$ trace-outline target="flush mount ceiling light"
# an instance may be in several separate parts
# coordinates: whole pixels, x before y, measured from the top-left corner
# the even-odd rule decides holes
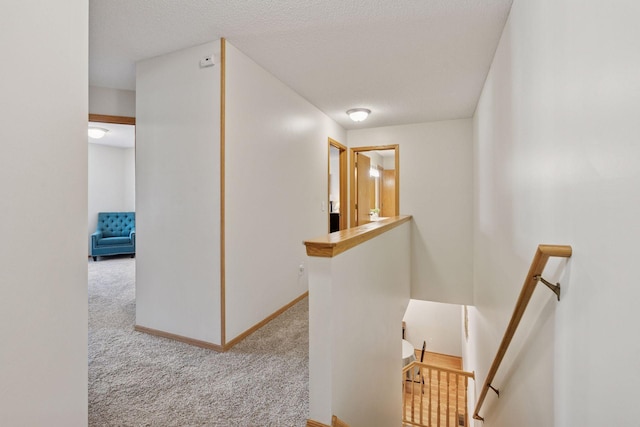
[[[354,122],[359,122],[365,120],[371,112],[369,109],[361,108],[355,108],[347,111],[346,112],[349,116]]]
[[[88,136],[94,139],[99,139],[105,136],[108,131],[107,129],[96,127],[89,127],[88,130]]]

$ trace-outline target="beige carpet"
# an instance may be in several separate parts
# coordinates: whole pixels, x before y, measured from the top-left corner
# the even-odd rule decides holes
[[[111,257],[89,262],[89,426],[275,426],[290,427],[305,426],[308,410],[308,300],[303,300],[226,353],[218,353],[134,331],[135,305],[135,260],[127,257]]]

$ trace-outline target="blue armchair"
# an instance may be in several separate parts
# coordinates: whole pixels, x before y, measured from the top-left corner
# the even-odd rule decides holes
[[[131,254],[132,259],[135,255],[135,212],[99,212],[98,217],[97,229],[91,236],[91,255],[94,261],[97,261],[97,256],[101,256],[123,254]]]

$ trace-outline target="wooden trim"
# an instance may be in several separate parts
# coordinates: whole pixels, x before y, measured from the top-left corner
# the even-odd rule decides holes
[[[369,151],[379,151],[390,150],[394,150],[398,148],[398,147],[397,143],[393,145],[369,146],[356,147],[352,147],[351,150],[354,151],[358,152]]]
[[[148,334],[181,342],[191,345],[216,351],[223,352],[224,350],[223,346],[200,340],[187,337],[154,329],[138,325],[135,325],[134,328],[135,331]]]
[[[349,425],[343,421],[338,418],[337,416],[333,415],[332,418],[332,422],[331,426],[334,427],[349,427]]]
[[[93,122],[98,122],[116,124],[135,125],[136,120],[135,117],[118,116],[106,115],[92,114],[88,114],[88,121]]]
[[[340,190],[341,194],[340,199],[340,230],[343,230],[347,228],[348,206],[347,180],[348,174],[347,162],[348,152],[346,147],[343,148],[345,149],[340,152]]]
[[[411,220],[412,216],[398,216],[379,221],[376,221],[356,227],[329,234],[328,235],[304,241],[306,248],[307,255],[317,257],[334,257],[343,252],[350,249]]]
[[[342,150],[346,151],[347,149],[348,148],[339,142],[329,137],[328,140],[329,140],[329,144],[341,150]]]
[[[239,342],[265,325],[277,317],[297,303],[309,295],[307,291],[289,303],[279,309],[267,317],[228,342],[228,343],[224,345],[224,350],[226,351],[233,347]]]
[[[400,215],[400,158],[399,147],[398,143],[393,145],[367,146],[350,148],[350,200],[349,205],[350,220],[349,222],[351,227],[356,227],[357,219],[355,212],[356,185],[355,170],[355,157],[356,153],[363,152],[373,151],[394,150],[395,160],[395,170],[396,180],[395,185],[396,189],[395,196],[395,211],[396,215]]]
[[[220,169],[220,298],[221,320],[221,342],[224,347],[226,343],[226,255],[225,232],[225,215],[226,211],[225,196],[225,190],[226,186],[225,179],[225,160],[226,114],[226,39],[221,37],[221,49],[220,60],[221,64],[220,75]]]
[[[439,371],[446,372],[470,378],[475,379],[475,372],[468,372],[460,370],[438,366],[424,363],[418,361],[414,361],[403,367],[403,373],[412,369],[413,368],[427,368],[433,370]]]
[[[328,152],[327,173],[327,195],[328,195],[327,199],[329,203],[327,207],[327,229],[330,234],[331,231],[331,209],[329,208],[331,205],[331,197],[330,199],[331,191],[331,146],[332,148],[331,138],[329,138]]]
[[[349,223],[351,228],[356,227],[357,220],[355,207],[356,191],[355,166],[356,151],[352,149],[350,150],[349,161],[350,184],[349,187]]]
[[[332,417],[331,426],[314,420],[307,419],[306,427],[348,427],[350,426],[343,421],[341,420],[336,416],[334,414]]]
[[[395,179],[395,214],[398,215],[400,214],[400,196],[399,198],[400,190],[400,152],[399,154],[400,149],[399,145],[396,145],[395,148]]]
[[[567,245],[539,245],[537,249],[518,298],[513,313],[495,357],[487,375],[474,411],[473,419],[481,419],[479,413],[489,388],[493,381],[523,315],[532,296],[538,282],[537,278],[533,278],[543,273],[549,257],[562,257],[567,258],[572,256],[572,247]]]
[[[331,145],[339,150],[339,166],[340,180],[339,184],[340,188],[340,222],[339,227],[341,231],[347,228],[347,209],[346,211],[347,203],[347,147],[332,138],[328,138],[329,142],[329,159],[328,163],[330,164],[330,157]],[[328,194],[330,194],[330,185],[329,172],[328,175]],[[329,170],[330,172],[330,166],[328,166]],[[329,219],[329,225],[330,223],[330,217]]]
[[[279,309],[232,340],[225,344],[221,345],[216,344],[179,335],[138,325],[134,325],[134,330],[139,332],[174,340],[199,347],[221,352],[226,352],[242,340],[259,329],[308,296],[308,291]]]

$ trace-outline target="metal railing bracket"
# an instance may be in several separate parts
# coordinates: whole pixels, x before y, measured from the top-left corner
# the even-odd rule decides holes
[[[491,384],[488,384],[487,386],[496,393],[498,397],[500,396],[500,392],[499,389],[494,388]]]
[[[548,287],[551,291],[555,293],[557,297],[557,300],[560,301],[560,297],[561,289],[560,283],[556,283],[555,285],[546,280],[540,275],[535,275],[533,279],[541,282]]]

